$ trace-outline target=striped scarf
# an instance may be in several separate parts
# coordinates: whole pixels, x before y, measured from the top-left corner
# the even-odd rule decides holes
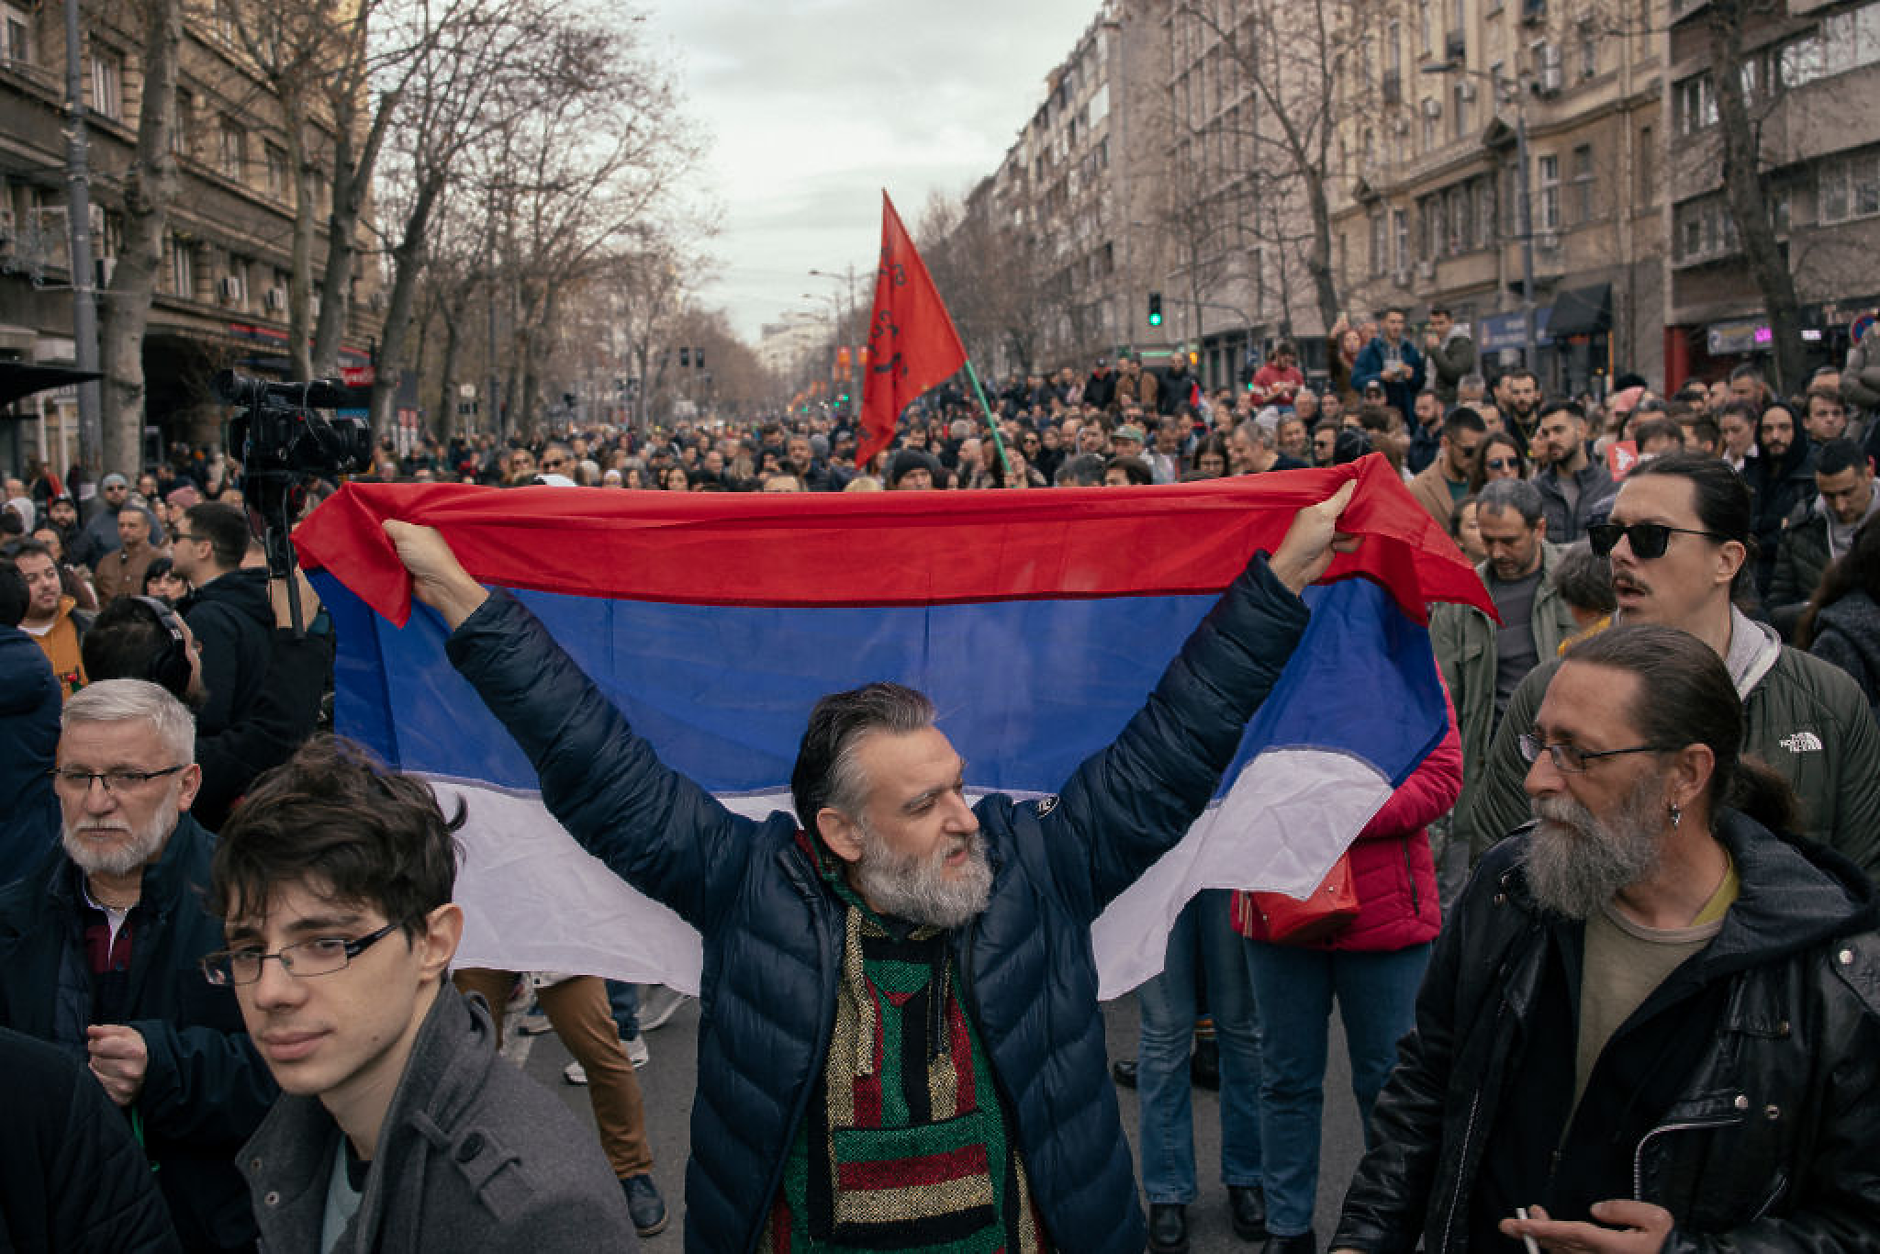
[[[785,1177],[759,1248],[772,1254],[846,1250],[954,1251],[964,1254],[1027,1254],[1047,1248],[1024,1169],[981,1042],[958,997],[947,931],[882,920],[827,868],[826,877],[847,904],[841,978],[829,1053],[786,1165]]]

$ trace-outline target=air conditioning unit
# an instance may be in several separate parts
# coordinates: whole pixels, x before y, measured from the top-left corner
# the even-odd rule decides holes
[[[1399,116],[1392,120],[1392,129],[1397,136],[1407,136],[1410,132],[1410,125],[1408,118]]]
[[[1422,101],[1422,112],[1425,117],[1432,118],[1439,118],[1442,113],[1441,101],[1431,98]]]
[[[226,303],[237,303],[242,297],[242,283],[240,277],[233,275],[224,275],[219,278],[217,285],[217,292],[219,299]]]
[[[1402,269],[1393,272],[1392,280],[1395,286],[1400,289],[1408,289],[1410,285],[1410,271]]]
[[[1465,102],[1473,102],[1477,96],[1477,86],[1471,81],[1465,80],[1457,85],[1458,97]]]
[[[118,258],[112,257],[103,257],[96,260],[97,278],[96,286],[101,289],[108,289],[112,283]]]
[[[310,294],[309,303],[309,317],[317,321],[322,307],[322,301],[320,292],[316,291]]]
[[[287,292],[285,288],[278,286],[272,286],[266,290],[264,297],[264,304],[266,309],[271,312],[284,312],[287,307]]]
[[[1560,234],[1556,231],[1550,230],[1538,230],[1534,236],[1534,244],[1537,251],[1550,253],[1559,251],[1561,244]]]
[[[1426,259],[1418,262],[1416,266],[1416,275],[1421,280],[1433,280],[1435,273],[1435,261]]]

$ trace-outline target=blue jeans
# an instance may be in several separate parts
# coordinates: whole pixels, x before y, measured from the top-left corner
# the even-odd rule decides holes
[[[619,1030],[620,1037],[624,1040],[630,1040],[639,1035],[637,1017],[639,1004],[636,984],[609,979],[605,981],[611,1015]]]
[[[1326,951],[1245,940],[1246,961],[1262,1017],[1261,1132],[1271,1162],[1264,1181],[1269,1233],[1279,1237],[1310,1232],[1317,1189],[1329,1015],[1336,996],[1349,1048],[1354,1094],[1370,1148],[1370,1117],[1377,1095],[1395,1063],[1397,1041],[1413,1027],[1415,1000],[1430,953],[1429,943],[1389,952]]]
[[[1231,1187],[1261,1184],[1261,1142],[1258,1100],[1261,1064],[1261,1035],[1239,937],[1229,925],[1230,893],[1213,889],[1196,895],[1178,916],[1169,937],[1163,973],[1139,988],[1141,1017],[1139,1071],[1141,1170],[1144,1193],[1151,1204],[1190,1203],[1198,1196],[1192,1132],[1190,1053],[1196,1014],[1196,966],[1205,971],[1209,1011],[1215,1024],[1221,1060],[1222,1181]]]

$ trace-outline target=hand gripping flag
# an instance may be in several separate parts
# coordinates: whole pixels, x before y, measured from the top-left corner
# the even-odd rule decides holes
[[[952,375],[966,363],[967,355],[939,293],[884,190],[881,252],[869,331],[861,416],[862,434],[854,463],[865,468],[871,458],[891,443],[902,411],[925,391]]]
[[[824,693],[893,678],[932,695],[945,730],[969,764],[968,791],[1047,797],[1138,710],[1168,660],[1256,549],[1274,550],[1296,511],[1356,476],[1361,486],[1340,525],[1365,537],[1309,594],[1311,625],[1202,819],[1097,921],[1093,936],[1105,996],[1117,995],[1159,971],[1169,924],[1196,889],[1240,886],[1305,893],[1444,732],[1444,705],[1424,623],[1431,599],[1489,605],[1479,578],[1379,456],[1348,466],[1153,488],[866,494],[674,494],[535,487],[504,491],[455,485],[352,485],[325,504],[294,535],[338,628],[336,727],[470,808],[458,895],[467,915],[462,964],[600,974],[697,990],[702,948],[696,933],[581,850],[545,810],[531,765],[444,657],[442,620],[409,602],[409,581],[378,523],[390,517],[437,526],[475,578],[514,590],[667,761],[746,815],[789,808],[788,777],[809,708]],[[852,557],[861,546],[881,556],[861,566]]]

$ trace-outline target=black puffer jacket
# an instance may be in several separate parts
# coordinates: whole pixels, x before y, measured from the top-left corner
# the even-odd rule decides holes
[[[199,733],[214,736],[240,720],[258,696],[268,672],[271,636],[275,629],[275,618],[267,589],[267,571],[258,569],[238,569],[208,582],[183,602],[180,612],[200,646],[202,677],[208,695],[196,713]]]
[[[214,838],[185,813],[157,863],[144,872],[142,900],[129,916],[134,936],[125,1021],[145,1039],[149,1060],[144,1087],[133,1108],[142,1125],[145,1149],[186,1249],[230,1249],[252,1244],[256,1232],[245,1189],[234,1167],[234,1154],[260,1123],[279,1091],[245,1033],[233,990],[208,985],[198,959],[223,946],[222,924],[202,904]],[[41,867],[0,894],[0,1024],[54,1044],[81,1061],[87,1056],[85,1027],[96,1021],[82,927],[82,889],[76,868],[56,845]]]
[[[1654,992],[1622,1032],[1637,1033],[1656,1016],[1673,1016],[1675,1032],[1689,1032],[1691,1004],[1715,1006],[1713,1039],[1691,1044],[1692,1067],[1649,1075],[1631,1114],[1643,1131],[1614,1144],[1598,1170],[1632,1180],[1631,1197],[1667,1207],[1676,1224],[1665,1251],[1869,1251],[1880,1224],[1880,942],[1875,892],[1859,871],[1828,849],[1784,841],[1742,815],[1725,810],[1717,832],[1734,859],[1742,887],[1717,937]],[[1346,1197],[1333,1248],[1409,1252],[1421,1238],[1429,1254],[1462,1251],[1500,1216],[1474,1213],[1488,1147],[1543,1135],[1497,1121],[1509,1107],[1528,1102],[1521,1086],[1572,1084],[1569,1074],[1540,1076],[1519,1064],[1525,1041],[1550,1009],[1540,995],[1559,962],[1577,989],[1580,925],[1540,911],[1528,893],[1520,866],[1525,829],[1487,855],[1439,937],[1418,1001],[1416,1026],[1374,1111],[1372,1141]],[[1603,1054],[1593,1084],[1612,1073]]]
[[[448,640],[448,654],[529,756],[552,814],[589,850],[635,887],[672,908],[703,935],[702,1022],[686,1184],[686,1248],[708,1254],[754,1250],[828,1049],[840,974],[844,905],[821,880],[786,813],[755,821],[733,814],[689,780],[670,770],[524,608],[497,593],[467,619]],[[952,933],[963,1003],[983,1036],[1050,1237],[1057,1248],[1084,1254],[1137,1254],[1147,1236],[1107,1063],[1089,926],[1102,910],[1178,840],[1203,807],[1306,626],[1307,610],[1256,558],[1194,634],[1115,743],[1080,766],[1058,796],[1024,804],[994,793],[974,805],[995,871],[990,904],[973,924]]]
[[[180,1249],[153,1175],[122,1119],[92,1075],[54,1047],[14,1032],[0,1030],[0,1073],[5,1076],[7,1127],[0,1139],[0,1251],[57,1251],[61,1254],[167,1254]]]

